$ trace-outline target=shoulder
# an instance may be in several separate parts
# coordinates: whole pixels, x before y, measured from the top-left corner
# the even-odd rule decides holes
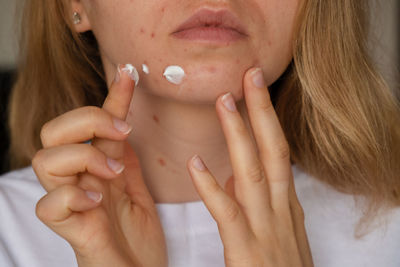
[[[341,193],[330,186],[309,175],[295,165],[293,169],[295,180],[296,191],[305,214],[305,222],[307,233],[315,264],[315,266],[350,266],[354,267],[361,266],[365,267],[374,266],[400,266],[400,255],[397,250],[400,245],[400,207],[394,208],[386,212],[381,212],[374,220],[364,235],[358,238],[356,228],[363,214],[363,204],[365,203],[362,198],[356,198],[352,195]]]
[[[37,218],[35,212],[36,204],[40,198],[44,196],[46,192],[39,182],[31,166],[4,174],[0,178],[0,209],[1,213],[0,224],[0,251],[0,265],[5,267],[12,266],[76,266],[74,254],[72,249],[67,242],[53,232]]]

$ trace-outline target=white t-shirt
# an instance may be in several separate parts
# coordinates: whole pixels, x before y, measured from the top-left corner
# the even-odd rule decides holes
[[[360,211],[356,207],[352,196],[340,193],[306,174],[293,164],[293,170],[297,192],[306,216],[306,227],[314,261],[316,267],[400,267],[400,208],[392,210],[386,218],[387,222],[361,239],[354,239],[354,228],[360,216]],[[23,267],[72,267],[77,265],[73,251],[69,244],[46,226],[35,216],[35,206],[37,202],[46,192],[39,183],[31,167],[11,172],[0,177],[0,267],[16,266]],[[215,222],[202,201],[183,203],[162,203],[156,204],[164,230],[166,236],[169,261],[169,267],[224,267],[223,246]]]

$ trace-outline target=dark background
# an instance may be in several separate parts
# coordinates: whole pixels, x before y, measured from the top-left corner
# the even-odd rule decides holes
[[[0,73],[0,132],[0,173],[6,172],[9,168],[9,164],[7,155],[7,151],[9,146],[9,140],[7,122],[7,114],[8,100],[12,83],[14,79],[14,72],[11,70],[2,70]]]

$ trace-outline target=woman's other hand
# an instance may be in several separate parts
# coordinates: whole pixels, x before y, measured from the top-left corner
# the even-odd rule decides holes
[[[83,107],[66,113],[45,124],[41,132],[43,147],[34,157],[32,163],[34,170],[47,193],[36,205],[36,213],[39,219],[54,231],[69,242],[75,253],[80,267],[101,266],[141,266],[158,267],[167,266],[167,251],[164,235],[154,202],[143,180],[138,158],[126,140],[131,129],[125,122],[133,94],[134,83],[131,70],[125,67],[118,72],[102,108],[92,107]],[[92,139],[91,145],[84,142]]]
[[[219,231],[224,247],[224,254],[226,266],[232,267],[259,266],[282,267],[292,267],[296,266],[309,267],[313,264],[304,224],[304,214],[295,192],[288,144],[270,99],[268,90],[264,83],[261,69],[251,69],[246,72],[244,80],[244,89],[245,99],[251,125],[256,142],[256,147],[252,140],[243,120],[236,108],[232,95],[228,94],[218,98],[216,108],[228,145],[233,171],[233,177],[228,180],[225,192],[219,185],[199,157],[193,157],[187,164],[197,191],[217,223]]]

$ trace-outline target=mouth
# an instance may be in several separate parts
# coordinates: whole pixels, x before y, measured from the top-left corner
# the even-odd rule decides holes
[[[189,41],[219,42],[227,43],[246,38],[248,36],[246,31],[239,19],[234,14],[227,10],[223,10],[215,11],[203,8],[201,9],[181,24],[172,34],[175,38],[182,39]]]

